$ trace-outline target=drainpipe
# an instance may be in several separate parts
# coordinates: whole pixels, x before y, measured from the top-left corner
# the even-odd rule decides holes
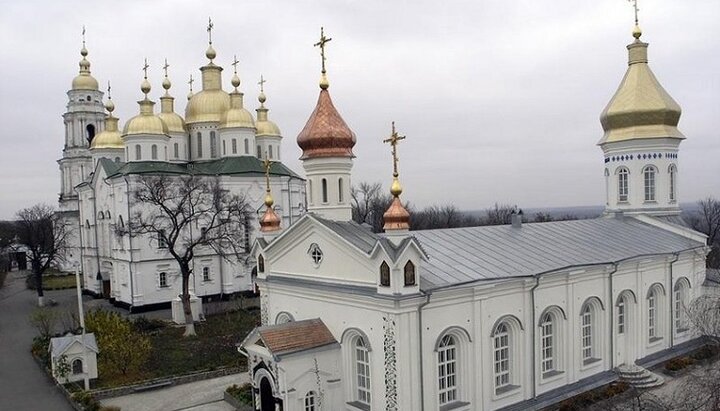
[[[426,294],[426,301],[418,306],[418,339],[419,343],[420,363],[419,361],[420,367],[419,366],[420,374],[420,393],[421,397],[420,406],[420,411],[424,411],[424,371],[422,351],[423,349],[423,308],[430,303],[430,298],[432,293],[425,293],[421,291],[422,293]]]
[[[609,297],[608,301],[610,321],[610,349],[611,353],[610,358],[610,368],[613,369],[615,362],[615,339],[614,310],[613,287],[613,275],[617,272],[618,268],[618,264],[613,262],[613,270],[609,274]]]
[[[133,277],[132,264],[133,262],[132,233],[130,233],[130,223],[131,219],[130,208],[130,195],[129,182],[126,176],[123,176],[126,183],[126,199],[128,220],[127,222],[128,226],[128,230],[129,250],[128,249],[129,259],[128,268],[130,283],[130,304],[129,311],[131,314],[134,304],[134,298]]]
[[[673,256],[674,256],[673,260],[669,262],[669,276],[668,283],[669,305],[669,339],[670,343],[669,348],[672,348],[674,345],[674,328],[673,317],[674,295],[674,290],[672,286],[673,282],[673,264],[678,261],[679,257],[679,253],[674,253]]]
[[[535,276],[536,283],[531,290],[531,312],[532,318],[530,326],[531,334],[532,347],[531,352],[531,362],[532,366],[531,381],[532,398],[536,398],[536,374],[537,370],[536,359],[536,346],[535,342],[536,334],[536,323],[535,292],[538,287],[540,283],[540,279],[542,275]]]

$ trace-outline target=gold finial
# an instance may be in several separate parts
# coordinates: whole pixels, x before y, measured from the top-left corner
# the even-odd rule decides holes
[[[108,97],[108,101],[104,104],[106,109],[110,114],[111,117],[112,115],[113,110],[114,112],[115,106],[113,100],[112,102],[111,92],[111,88],[110,81],[108,81],[107,92]]]
[[[208,19],[207,33],[208,31],[209,44],[212,45],[212,30],[214,27],[214,26],[210,17]]]
[[[145,57],[143,68],[142,67],[144,74],[144,79],[142,83],[141,84],[141,90],[145,95],[145,99],[147,99],[147,94],[150,92],[151,88],[149,81],[147,79],[147,70],[149,67],[149,63],[148,65],[147,60]]]
[[[169,90],[171,87],[171,83],[168,77],[168,69],[169,65],[166,58],[165,58],[163,67],[162,67],[164,71],[164,78],[162,83],[162,87],[166,90],[166,96],[170,95],[169,94]]]
[[[405,136],[400,136],[397,132],[395,128],[395,124],[393,120],[392,125],[392,130],[390,138],[383,140],[384,143],[388,143],[392,146],[393,168],[393,182],[391,188],[391,192],[394,197],[398,197],[402,193],[402,189],[398,179],[399,175],[398,170],[398,163],[397,146],[400,141],[406,138]]]
[[[321,55],[321,62],[322,66],[321,75],[320,85],[321,89],[325,90],[329,87],[329,83],[327,79],[326,72],[325,61],[326,63],[325,50],[325,44],[332,40],[332,38],[329,38],[324,35],[324,27],[321,27],[321,33],[320,40],[313,46],[320,47]]]
[[[642,34],[642,32],[639,26],[639,24],[638,13],[640,9],[638,7],[638,0],[629,0],[627,1],[633,4],[634,12],[634,17],[635,25],[632,34],[635,39],[639,40]]]
[[[271,208],[274,202],[271,195],[270,184],[270,169],[272,164],[270,161],[266,151],[263,163],[265,169],[266,187],[265,205]]]
[[[266,97],[264,93],[264,83],[266,83],[266,81],[263,76],[262,74],[258,83],[260,87],[260,93],[258,97],[258,101],[261,103],[261,107],[264,107],[264,102],[266,101]]]

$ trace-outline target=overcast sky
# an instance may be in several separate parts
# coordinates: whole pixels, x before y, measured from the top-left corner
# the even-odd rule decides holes
[[[3,147],[0,151],[0,218],[10,218],[16,210],[42,201],[56,205],[60,182],[57,160],[61,157],[64,140],[62,118],[71,81],[77,73],[82,25],[87,27],[87,45],[92,74],[104,88],[109,79],[121,124],[137,113],[143,60],[147,57],[154,101],[161,95],[162,61],[167,57],[177,112],[184,115],[189,76],[200,78],[199,67],[206,64],[207,20],[210,15],[214,21],[213,43],[217,53],[216,63],[224,66],[224,88],[229,91],[233,54],[237,54],[247,109],[256,109],[259,74],[265,75],[270,116],[284,132],[283,161],[302,175],[296,138],[317,101],[320,58],[315,43],[322,24],[331,38],[327,52],[331,94],[339,111],[358,136],[353,181],[381,181],[387,188],[391,179],[390,148],[380,142],[389,134],[391,120],[407,138],[400,147],[403,198],[417,205],[453,203],[463,209],[482,209],[500,201],[526,207],[597,205],[604,203],[603,156],[596,144],[602,135],[599,115],[615,91],[625,71],[633,20],[632,6],[625,0],[562,1],[558,0],[382,1],[187,1],[1,1],[0,28],[0,82],[0,119]],[[685,202],[720,193],[720,0],[640,0],[640,19],[644,41],[650,42],[649,63],[661,83],[683,108],[679,129],[688,137],[680,146],[680,200]]]

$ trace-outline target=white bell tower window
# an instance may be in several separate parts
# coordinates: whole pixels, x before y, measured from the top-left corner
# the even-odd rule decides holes
[[[677,169],[675,165],[671,164],[668,170],[669,178],[669,199],[672,203],[676,201],[676,177]]]
[[[656,188],[655,184],[656,176],[656,170],[654,166],[647,166],[643,169],[644,183],[644,201],[649,202],[656,201]]]
[[[629,172],[627,168],[622,167],[617,170],[618,182],[618,202],[628,202],[628,193],[629,195],[628,184]]]

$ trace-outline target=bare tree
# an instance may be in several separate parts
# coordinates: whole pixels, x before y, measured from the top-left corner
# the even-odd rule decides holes
[[[383,215],[390,205],[392,201],[392,196],[388,193],[383,193],[381,183],[374,183],[360,182],[357,186],[353,186],[351,190],[353,220],[360,224],[367,224],[371,226],[373,232],[381,232],[384,224]]]
[[[486,210],[486,215],[482,225],[502,225],[511,223],[511,217],[516,208],[517,207],[506,204],[501,204],[495,203],[494,207]]]
[[[176,261],[179,267],[182,279],[182,293],[180,297],[182,301],[186,327],[184,336],[195,335],[195,331],[190,303],[189,284],[192,259],[198,251],[209,248],[228,261],[235,259],[239,261],[249,253],[249,242],[251,210],[244,197],[230,193],[221,187],[219,177],[153,175],[134,177],[130,200],[133,211],[126,226],[116,228],[119,235],[144,236],[166,248],[168,252]]]
[[[698,201],[698,210],[695,214],[691,215],[688,221],[692,228],[707,235],[708,237],[708,244],[711,248],[711,252],[708,255],[706,261],[707,267],[714,268],[720,268],[720,201],[709,196],[708,198]]]
[[[16,233],[18,243],[24,245],[27,249],[31,264],[32,275],[35,283],[38,296],[38,306],[44,306],[44,294],[42,277],[45,271],[54,264],[62,260],[67,244],[69,229],[51,206],[44,204],[37,204],[31,207],[20,210],[16,216]]]

